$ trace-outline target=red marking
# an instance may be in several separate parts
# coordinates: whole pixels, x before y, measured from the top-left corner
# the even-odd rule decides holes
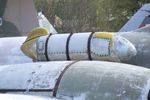
[[[145,26],[147,25],[143,23],[138,27],[141,28]]]

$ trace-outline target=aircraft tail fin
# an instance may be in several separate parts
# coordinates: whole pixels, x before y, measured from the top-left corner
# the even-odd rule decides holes
[[[146,4],[145,4],[136,12],[138,13],[135,13],[133,17],[118,31],[122,32],[125,32],[135,30],[139,28],[141,28],[149,24],[150,24],[150,3]]]
[[[57,32],[53,26],[48,20],[42,13],[43,12],[39,12],[38,15],[39,26],[42,27],[47,28],[49,32],[50,33],[54,34],[57,33]]]

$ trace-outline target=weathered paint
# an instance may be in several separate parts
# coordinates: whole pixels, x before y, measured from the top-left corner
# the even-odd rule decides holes
[[[131,64],[135,65],[142,66],[150,68],[150,33],[148,32],[125,32],[120,34],[123,36],[133,43],[137,51],[137,55],[126,61],[125,63]]]
[[[105,100],[147,100],[148,96],[148,93],[150,89],[150,69],[140,67],[126,64],[114,63],[110,62],[94,61],[80,61],[71,65],[63,74],[59,84],[58,89],[56,92],[56,97],[72,100],[80,99],[85,100],[100,100],[98,99]],[[25,90],[24,94],[29,94],[49,96],[53,96],[53,91],[46,91],[42,92],[42,91],[33,92],[29,90],[38,89],[54,89],[59,78],[61,74],[66,67],[72,63],[72,61],[65,61],[67,62],[61,61],[57,61],[53,62],[33,63],[13,65],[1,66],[0,69],[0,90],[1,92],[5,92],[5,88],[6,92],[10,93],[7,89],[23,89]],[[20,92],[16,90],[12,93],[20,93]],[[7,83],[12,83],[10,84]]]

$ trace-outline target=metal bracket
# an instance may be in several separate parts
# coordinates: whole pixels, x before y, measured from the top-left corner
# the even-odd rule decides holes
[[[3,20],[4,19],[0,18],[0,26],[4,25],[3,24]]]

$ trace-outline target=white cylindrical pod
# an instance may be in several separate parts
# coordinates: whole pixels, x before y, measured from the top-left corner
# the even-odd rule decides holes
[[[90,34],[91,33],[83,33],[81,34],[76,33],[72,34],[59,34],[51,35],[48,39],[47,37],[49,36],[43,36],[39,38],[36,44],[37,44],[37,55],[38,55],[37,59],[40,60],[53,60],[51,61],[58,60],[84,60],[88,59],[87,46],[88,42],[88,38]],[[41,48],[42,47],[44,48]]]
[[[135,48],[129,41],[122,37],[114,34],[113,33],[109,33],[103,32],[105,33],[99,32],[100,33],[97,32],[93,33],[89,32],[87,33],[83,33],[65,34],[58,34],[46,36],[42,36],[38,38],[36,43],[37,47],[36,49],[37,51],[37,59],[38,61],[42,61],[49,60],[47,61],[62,60],[97,60],[116,61],[118,62],[123,61],[129,59],[136,54],[136,52]]]
[[[132,43],[126,39],[114,33],[102,32],[90,32],[80,33],[60,34],[48,34],[50,35],[43,34],[41,33],[45,30],[40,31],[39,37],[37,34],[39,33],[34,30],[33,33],[31,32],[28,37],[24,44],[22,46],[22,51],[28,56],[35,60],[40,61],[51,61],[70,60],[97,60],[114,61],[118,62],[127,60],[136,55],[136,50]],[[38,31],[40,30],[39,28]],[[36,38],[31,38],[34,37]]]
[[[79,62],[73,61],[57,61],[53,62],[33,63],[13,65],[1,66],[0,69],[0,92],[3,93],[17,93],[30,94],[56,97],[69,100],[74,100],[78,98],[82,100],[100,100],[98,99],[105,100],[149,100],[150,94],[149,92],[150,88],[150,69],[144,68],[142,67],[125,64],[109,62],[95,61],[77,61]]]

